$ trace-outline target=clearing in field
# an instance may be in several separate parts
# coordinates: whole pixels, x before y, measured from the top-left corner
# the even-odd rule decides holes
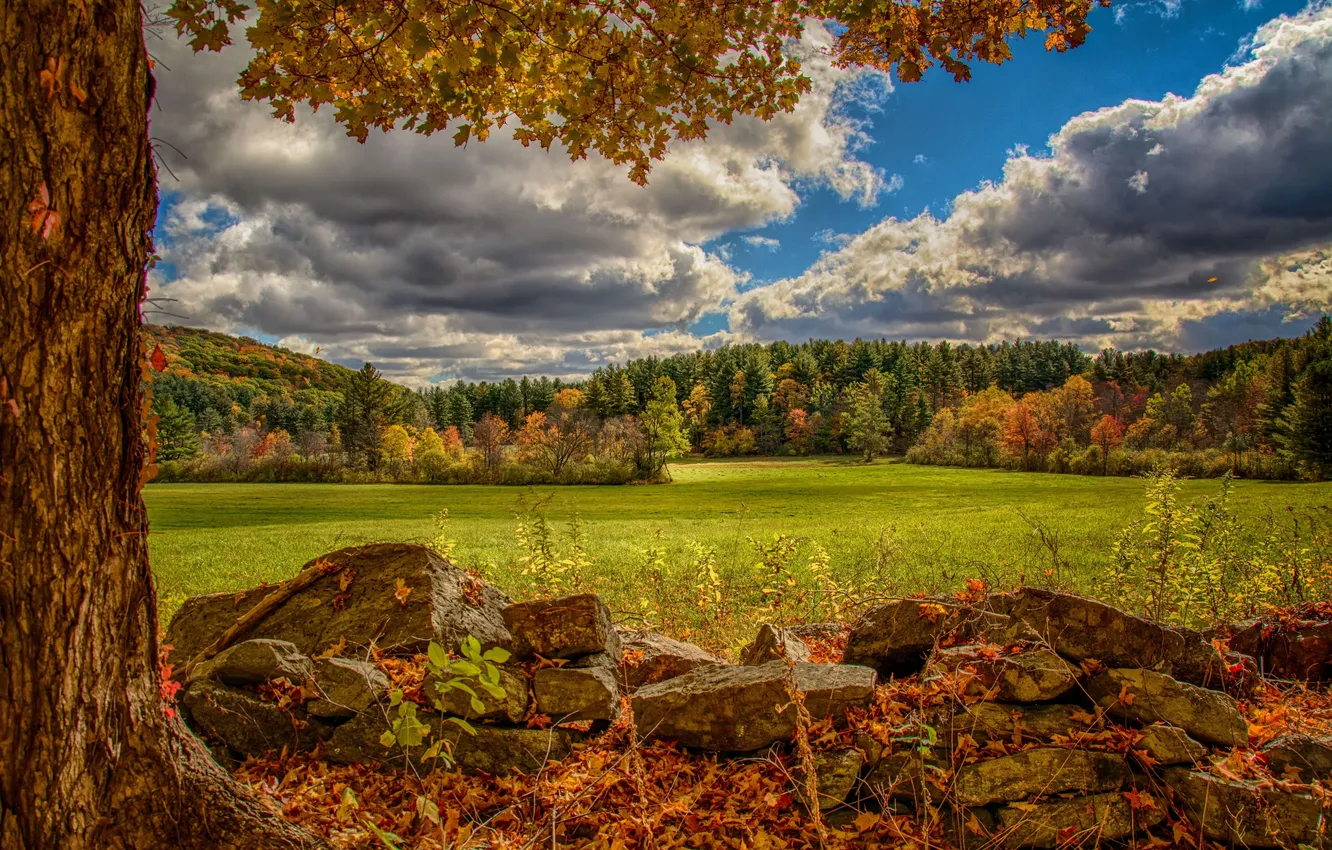
[[[166,620],[189,594],[236,590],[289,577],[305,562],[329,550],[370,541],[429,541],[438,534],[432,517],[446,508],[454,561],[475,569],[515,597],[552,594],[578,585],[602,594],[623,619],[640,619],[731,648],[749,639],[753,616],[774,617],[773,596],[780,596],[775,618],[810,619],[830,617],[837,588],[852,586],[884,594],[956,589],[969,576],[1002,586],[1024,581],[1086,590],[1111,564],[1113,547],[1125,526],[1144,517],[1144,480],[926,467],[887,462],[866,465],[842,458],[690,462],[673,465],[674,484],[652,486],[513,488],[486,486],[298,485],[155,485],[145,490],[152,523],[151,551]],[[1332,484],[1236,482],[1230,505],[1250,533],[1316,522],[1332,499]],[[1200,503],[1218,493],[1217,481],[1183,481],[1179,489],[1183,501]],[[730,593],[720,604],[711,591],[724,585]]]

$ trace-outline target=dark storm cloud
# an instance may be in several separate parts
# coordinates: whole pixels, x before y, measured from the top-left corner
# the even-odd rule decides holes
[[[1286,299],[1305,305],[1330,294],[1332,280],[1302,281],[1300,292],[1285,292],[1262,275],[1260,261],[1332,244],[1332,9],[1324,8],[1295,18],[1274,20],[1259,32],[1253,60],[1205,80],[1193,97],[1131,102],[1074,118],[1051,140],[1048,159],[1017,154],[1006,164],[1004,181],[955,198],[949,219],[887,220],[823,259],[801,277],[747,291],[732,310],[732,327],[763,337],[884,333],[978,339],[1001,335],[1056,335],[1088,341],[1119,340],[1160,344],[1201,342],[1228,323],[1202,320],[1213,314],[1263,312]],[[1229,326],[1238,333],[1247,321],[1239,317]]]

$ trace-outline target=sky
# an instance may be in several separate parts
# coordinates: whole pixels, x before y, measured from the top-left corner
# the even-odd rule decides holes
[[[148,319],[245,334],[356,367],[368,359],[394,380],[413,385],[534,375],[575,378],[603,364],[736,342],[864,337],[965,342],[1054,337],[1096,350],[1107,345],[1187,352],[1304,331],[1332,298],[1332,6],[1268,0],[1144,0],[1093,11],[1087,44],[1065,54],[1047,53],[1039,36],[1014,43],[1014,59],[1001,66],[976,66],[968,84],[939,72],[907,85],[870,72],[833,68],[822,54],[830,35],[813,21],[795,46],[814,85],[793,113],[714,128],[705,141],[675,144],[641,189],[619,167],[595,157],[579,163],[501,138],[456,149],[449,135],[375,134],[360,145],[325,115],[299,111],[294,125],[276,121],[262,104],[241,102],[234,80],[248,58],[244,45],[196,56],[171,36],[149,40],[160,72],[151,129],[164,163],[152,294],[161,310]]]

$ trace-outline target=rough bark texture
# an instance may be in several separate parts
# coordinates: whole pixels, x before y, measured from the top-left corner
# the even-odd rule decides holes
[[[139,314],[157,200],[147,121],[152,86],[138,2],[122,0],[16,0],[0,6],[0,276],[0,668],[0,845],[9,848],[318,846],[317,842],[276,817],[270,805],[236,786],[178,721],[167,719],[159,692],[156,600],[145,547],[147,523],[139,491],[143,458]],[[47,207],[60,215],[48,234],[32,227],[35,215]]]

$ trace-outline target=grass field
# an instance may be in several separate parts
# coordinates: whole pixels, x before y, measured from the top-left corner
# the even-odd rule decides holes
[[[777,533],[815,540],[831,553],[833,574],[863,573],[876,567],[894,592],[953,588],[972,575],[1003,584],[1019,577],[1040,581],[1052,562],[1029,521],[1039,522],[1057,534],[1064,566],[1056,582],[1080,588],[1106,563],[1119,530],[1142,515],[1144,482],[1138,480],[927,467],[888,462],[866,465],[843,458],[690,462],[673,465],[674,484],[653,486],[511,488],[491,486],[321,485],[271,484],[239,485],[150,485],[145,494],[152,525],[151,551],[166,619],[185,596],[232,590],[291,576],[310,558],[340,547],[370,541],[426,540],[434,534],[432,515],[447,507],[458,562],[481,568],[492,581],[517,597],[526,589],[516,567],[515,513],[522,500],[550,499],[543,510],[563,536],[576,513],[595,562],[586,583],[626,611],[662,581],[648,568],[645,549],[663,546],[676,573],[699,572],[689,553],[693,541],[715,549],[720,573],[745,577],[757,559],[747,537],[769,542]],[[1269,515],[1332,506],[1332,484],[1237,482],[1234,506],[1255,530],[1271,526]],[[1217,492],[1217,481],[1187,481],[1182,489],[1186,499],[1200,500]],[[693,575],[679,575],[678,587],[692,587]]]

